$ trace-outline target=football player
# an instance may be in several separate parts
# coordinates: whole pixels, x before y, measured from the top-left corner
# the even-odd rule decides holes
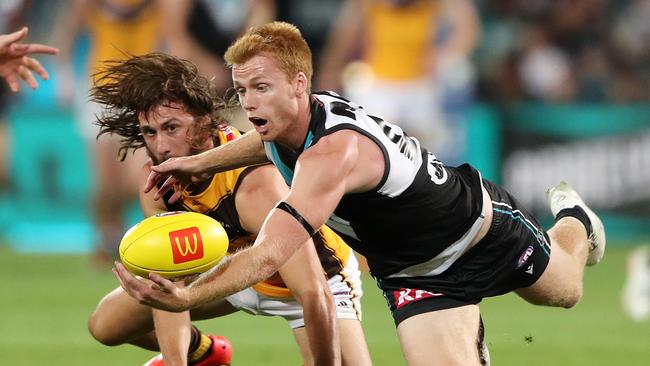
[[[342,239],[326,226],[322,226],[307,245],[296,251],[290,260],[274,274],[249,288],[236,292],[223,299],[216,299],[190,312],[172,313],[156,310],[140,304],[119,287],[102,299],[89,321],[90,332],[100,342],[110,345],[129,343],[149,349],[161,349],[162,355],[156,357],[146,365],[203,365],[228,364],[230,350],[228,344],[218,337],[204,335],[191,325],[190,319],[213,318],[240,310],[253,314],[283,317],[289,322],[306,365],[369,365],[370,359],[361,326],[361,286],[357,261],[353,253]],[[142,189],[146,183],[151,164],[158,164],[170,158],[197,154],[237,139],[240,133],[225,123],[224,112],[230,107],[211,94],[208,80],[199,75],[195,66],[189,62],[163,54],[149,54],[111,63],[95,77],[97,82],[90,91],[92,99],[105,107],[107,112],[97,119],[103,133],[113,133],[122,136],[122,151],[144,147],[153,161],[143,167],[139,180]],[[154,200],[154,192],[141,194],[140,201],[145,216],[180,210],[203,213],[220,221],[228,233],[231,252],[251,245],[261,228],[267,213],[288,194],[289,189],[274,166],[267,164],[230,170],[212,175],[187,189],[175,202],[171,202],[171,192],[161,200]],[[250,264],[253,268],[264,264]]]
[[[247,31],[225,53],[239,100],[256,130],[237,140],[199,155],[170,159],[154,169],[147,190],[164,181],[157,196],[174,187],[175,195],[182,194],[181,187],[208,172],[212,173],[244,163],[273,161],[291,187],[289,194],[270,212],[254,245],[205,273],[184,289],[156,274],[148,276],[158,286],[150,286],[117,264],[114,270],[124,288],[140,302],[166,310],[181,311],[224,296],[276,270],[325,223],[344,235],[347,243],[366,257],[371,271],[386,298],[396,324],[402,350],[409,365],[476,365],[485,362],[479,304],[483,298],[514,292],[532,304],[570,308],[576,305],[582,296],[584,266],[597,264],[603,256],[606,243],[603,223],[568,184],[562,183],[548,192],[548,203],[557,223],[547,231],[506,190],[485,179],[472,165],[447,166],[400,128],[331,92],[312,93],[310,86],[312,74],[311,53],[298,28],[287,23],[273,22]]]

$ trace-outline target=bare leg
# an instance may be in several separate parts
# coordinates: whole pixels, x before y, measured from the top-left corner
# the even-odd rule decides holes
[[[88,328],[93,337],[101,343],[110,346],[115,346],[128,343],[150,350],[157,351],[159,347],[154,330],[154,321],[151,307],[142,305],[118,287],[103,298],[89,319]],[[218,300],[191,311],[192,319],[205,319],[218,317],[237,311],[231,305],[224,300]],[[183,322],[189,327],[189,318],[185,318],[184,313],[175,318],[169,317],[172,321],[168,326],[161,323],[166,315],[178,315],[161,312],[156,324],[170,330],[174,326],[184,327]],[[164,337],[177,337],[177,330],[171,330]],[[184,347],[185,357],[187,352],[187,347]]]
[[[551,239],[551,257],[547,268],[538,281],[530,287],[516,290],[517,294],[532,304],[570,308],[576,305],[582,296],[583,274],[588,251],[587,234],[584,225],[578,220],[572,217],[565,217],[558,221],[548,232]]]
[[[165,366],[187,366],[187,356],[191,338],[191,323],[189,311],[178,313],[172,313],[153,309],[153,318],[155,326],[158,343],[164,360]]]
[[[477,342],[479,329],[479,305],[468,305],[460,307],[430,312],[411,317],[400,323],[397,329],[402,351],[409,366],[454,365],[480,365],[479,354]]]
[[[303,362],[303,366],[310,366],[314,365],[314,361],[309,346],[309,342],[308,338],[307,333],[304,327],[293,328],[293,333],[299,348]]]
[[[342,356],[342,364],[345,366],[368,366],[372,364],[362,327],[358,320],[348,319],[338,319],[337,322],[339,332]],[[299,347],[301,355],[304,361],[304,365],[313,365],[314,361],[309,346],[308,337],[304,327],[293,329],[295,339]]]
[[[372,363],[361,324],[358,320],[348,319],[338,319],[338,333],[340,337],[341,353],[342,364],[345,366],[370,366]]]
[[[117,288],[111,292],[102,299],[89,319],[88,328],[93,337],[101,343],[110,346],[114,346],[126,343],[131,343],[150,350],[158,350],[157,341],[153,332],[154,326],[152,316],[151,308],[140,304],[134,299],[124,292],[122,288]]]

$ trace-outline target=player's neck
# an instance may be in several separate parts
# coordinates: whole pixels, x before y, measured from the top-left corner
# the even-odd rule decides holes
[[[278,138],[277,142],[297,152],[302,150],[309,128],[311,118],[310,97],[308,93],[304,98],[300,100],[299,107],[295,117],[291,124],[291,127],[286,129],[282,137]]]

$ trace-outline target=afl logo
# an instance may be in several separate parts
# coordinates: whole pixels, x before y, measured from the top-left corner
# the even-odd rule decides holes
[[[519,259],[517,264],[516,269],[518,269],[522,267],[527,261],[532,254],[534,250],[533,246],[531,245],[526,248],[526,249],[522,254]]]

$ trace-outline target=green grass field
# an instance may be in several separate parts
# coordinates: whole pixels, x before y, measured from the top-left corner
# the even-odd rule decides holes
[[[96,366],[107,365],[140,365],[154,354],[131,346],[111,348],[96,343],[86,331],[86,320],[101,296],[118,284],[109,271],[100,272],[90,269],[87,258],[79,255],[23,255],[15,253],[0,244],[0,276],[4,280],[0,292],[0,365]],[[620,291],[624,277],[624,260],[630,247],[610,246],[604,261],[599,266],[587,269],[584,300],[573,310],[534,307],[511,295],[484,301],[482,308],[493,365],[648,365],[650,361],[650,323],[635,324],[623,317],[619,304]],[[200,328],[229,337],[234,345],[234,365],[300,365],[298,351],[287,325],[281,319],[254,317],[244,314],[237,314],[199,323]],[[369,277],[364,277],[364,328],[375,365],[404,365],[393,324],[379,291]]]

